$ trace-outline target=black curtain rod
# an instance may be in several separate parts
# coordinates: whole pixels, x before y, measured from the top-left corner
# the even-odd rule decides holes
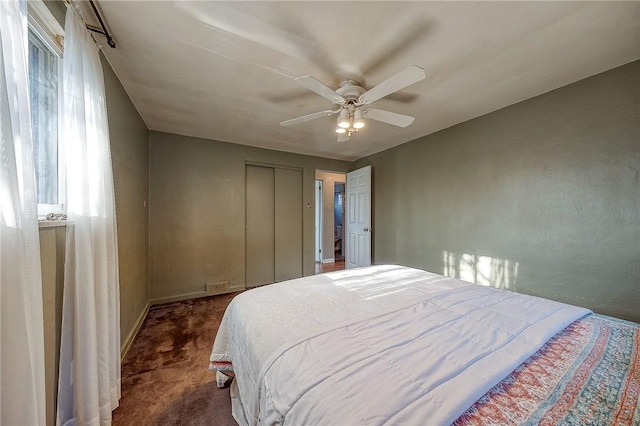
[[[91,31],[97,33],[104,35],[106,37],[108,45],[112,48],[116,48],[116,43],[110,35],[106,28],[104,23],[101,17],[93,0],[89,0],[93,10],[101,26],[102,30],[99,29],[92,26],[87,25],[86,28]]]

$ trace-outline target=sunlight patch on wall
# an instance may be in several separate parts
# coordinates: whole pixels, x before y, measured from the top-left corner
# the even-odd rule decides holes
[[[518,262],[506,259],[493,258],[489,256],[476,255],[472,254],[459,254],[447,251],[443,251],[443,275],[480,285],[509,290],[516,291],[516,281],[518,269]]]

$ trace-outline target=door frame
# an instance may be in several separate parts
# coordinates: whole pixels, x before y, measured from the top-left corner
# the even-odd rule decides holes
[[[315,262],[322,262],[322,243],[323,241],[322,237],[323,223],[323,196],[322,198],[323,190],[323,181],[320,179],[315,179],[314,185],[315,203]]]

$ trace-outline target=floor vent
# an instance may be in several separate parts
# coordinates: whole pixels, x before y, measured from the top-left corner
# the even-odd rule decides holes
[[[206,283],[206,294],[209,295],[214,295],[223,293],[228,292],[229,286],[229,282],[230,281],[226,280],[225,281],[221,281],[213,283]]]

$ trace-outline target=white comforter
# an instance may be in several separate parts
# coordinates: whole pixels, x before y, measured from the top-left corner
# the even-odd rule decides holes
[[[243,414],[234,413],[241,424],[449,424],[486,392],[544,344],[552,336],[573,321],[587,314],[588,310],[529,296],[482,287],[411,268],[385,265],[344,271],[299,279],[255,289],[237,296],[227,309],[214,344],[211,361],[233,361]]]

